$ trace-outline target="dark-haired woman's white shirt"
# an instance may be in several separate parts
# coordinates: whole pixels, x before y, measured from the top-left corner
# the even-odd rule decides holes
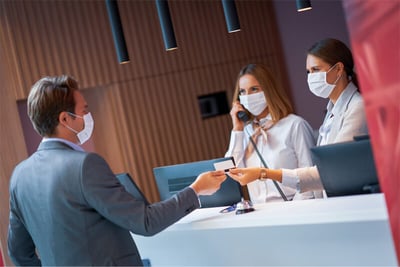
[[[351,81],[339,97],[335,104],[330,100],[327,106],[327,114],[321,127],[317,143],[317,146],[348,141],[352,141],[354,136],[367,134],[368,132],[367,124],[364,105],[362,97],[357,88]],[[292,169],[287,168],[283,169],[283,175],[282,184],[292,188],[296,188],[301,192],[323,190],[323,188],[317,168],[314,165],[313,167]]]

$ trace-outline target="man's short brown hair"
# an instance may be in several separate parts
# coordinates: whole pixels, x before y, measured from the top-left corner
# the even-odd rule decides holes
[[[36,131],[42,136],[50,136],[54,134],[59,121],[59,114],[64,111],[74,113],[75,103],[73,92],[78,89],[78,82],[73,78],[66,75],[60,75],[62,76],[46,77],[42,78],[33,85],[29,94],[27,103],[28,109],[28,115]]]

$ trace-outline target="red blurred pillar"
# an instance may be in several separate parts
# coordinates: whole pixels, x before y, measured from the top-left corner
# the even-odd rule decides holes
[[[370,133],[373,151],[382,192],[384,191],[398,262],[400,258],[400,0],[345,0],[343,4],[350,36],[351,44],[360,85],[360,89],[365,101],[368,125]]]

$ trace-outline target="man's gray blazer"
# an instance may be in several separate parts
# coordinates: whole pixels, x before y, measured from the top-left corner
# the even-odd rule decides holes
[[[186,188],[171,199],[147,206],[141,201],[134,199],[119,182],[103,158],[96,154],[77,151],[62,142],[48,141],[42,143],[34,154],[15,168],[10,181],[10,222],[8,236],[8,252],[15,265],[58,265],[69,266],[76,265],[85,266],[124,265],[137,266],[142,265],[139,253],[129,231],[138,234],[148,236],[158,233],[195,209],[199,207],[198,199],[192,188]]]

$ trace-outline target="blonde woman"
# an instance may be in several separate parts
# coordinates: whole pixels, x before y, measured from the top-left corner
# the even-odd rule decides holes
[[[233,156],[238,167],[262,167],[267,166],[271,168],[295,168],[312,166],[311,158],[309,149],[315,145],[312,128],[304,119],[294,114],[292,106],[284,90],[279,86],[270,70],[262,64],[250,64],[243,67],[238,75],[234,94],[232,108],[230,112],[233,126],[228,150],[224,156]],[[260,203],[268,201],[283,201],[285,197],[287,200],[313,198],[312,192],[305,194],[300,194],[294,189],[278,183],[279,188],[270,180],[261,181],[256,179],[248,184],[248,188],[250,199],[253,203]],[[245,122],[237,117],[246,113],[249,117],[249,122]],[[255,147],[251,142],[250,137],[254,141]],[[283,198],[279,190],[284,194]]]

